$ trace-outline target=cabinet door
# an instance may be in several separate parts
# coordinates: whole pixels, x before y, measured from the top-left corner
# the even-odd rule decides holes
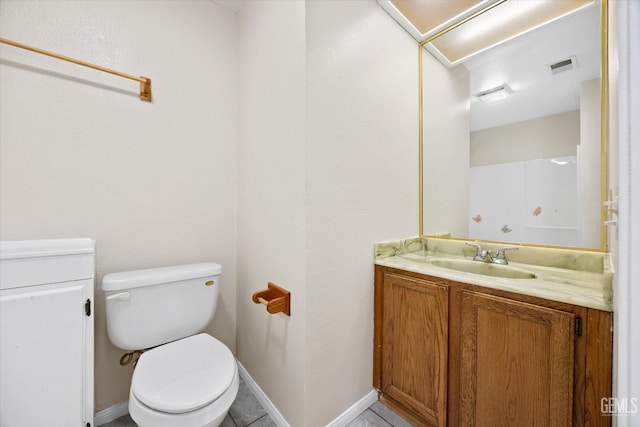
[[[448,290],[446,286],[423,280],[390,274],[384,276],[383,289],[382,385],[382,391],[400,403],[414,410],[434,426],[446,426],[446,396],[448,332],[447,320],[448,314]]]
[[[92,297],[92,280],[83,280],[50,285],[32,286],[0,291],[0,340],[3,355],[0,359],[0,404],[2,411],[0,415],[0,426],[5,427],[38,426],[63,427],[84,426],[93,420],[93,339],[93,322],[85,307],[86,300]]]
[[[572,422],[573,367],[574,345],[574,314],[474,292],[463,292],[461,313],[462,345],[460,372],[460,417],[462,426],[570,426]]]

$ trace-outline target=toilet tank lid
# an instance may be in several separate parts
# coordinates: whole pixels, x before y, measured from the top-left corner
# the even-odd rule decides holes
[[[102,280],[102,290],[106,292],[114,291],[118,291],[179,281],[213,276],[221,274],[221,265],[213,262],[201,263],[137,270],[113,273],[105,275]]]

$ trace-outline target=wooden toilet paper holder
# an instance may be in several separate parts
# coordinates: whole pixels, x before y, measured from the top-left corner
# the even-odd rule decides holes
[[[271,314],[282,312],[288,316],[290,316],[290,292],[270,282],[268,284],[268,289],[255,292],[252,297],[253,302],[257,304],[264,304],[268,312]]]

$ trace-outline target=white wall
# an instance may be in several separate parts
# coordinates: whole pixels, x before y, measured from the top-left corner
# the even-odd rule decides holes
[[[306,191],[305,104],[305,2],[283,0],[279,1],[247,1],[239,15],[239,106],[238,181],[238,303],[237,356],[242,364],[292,426],[304,426],[305,338],[306,325],[305,300],[305,195]],[[269,315],[263,305],[255,305],[250,298],[254,292],[266,288],[269,280],[291,291],[291,318],[283,314]]]
[[[306,348],[305,421],[301,425],[308,427],[324,426],[372,390],[374,242],[418,233],[417,44],[375,1],[338,1],[310,1],[306,5],[307,69],[307,231]]]
[[[235,349],[236,145],[237,101],[236,17],[211,1],[1,1],[0,6],[0,34],[4,37],[129,73],[152,78],[155,101],[148,103],[138,100],[138,83],[0,44],[0,238],[4,240],[90,236],[96,240],[97,282],[95,317],[95,378],[97,411],[127,399],[132,367],[119,367],[118,360],[123,352],[111,345],[106,334],[103,298],[99,286],[102,275],[115,271],[212,260],[223,264],[222,294],[211,332]]]
[[[286,1],[246,2],[239,16],[240,40],[239,46],[240,96],[238,215],[238,358],[292,426],[323,426],[372,390],[373,305],[373,242],[417,233],[417,63],[415,42],[372,0],[295,2]],[[291,290],[292,316],[269,315],[264,308],[251,302],[251,293],[265,287],[269,280]]]

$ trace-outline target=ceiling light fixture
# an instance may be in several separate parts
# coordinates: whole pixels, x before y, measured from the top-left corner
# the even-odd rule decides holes
[[[484,91],[476,95],[479,100],[485,103],[491,103],[505,99],[509,96],[511,92],[506,85],[504,85]]]

